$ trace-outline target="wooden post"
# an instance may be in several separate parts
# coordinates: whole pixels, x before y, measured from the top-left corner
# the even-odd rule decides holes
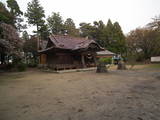
[[[85,55],[81,54],[81,59],[83,67],[84,68],[86,68],[84,56]]]
[[[96,56],[97,55],[93,54],[93,58],[95,63],[95,65],[97,65],[97,61]]]

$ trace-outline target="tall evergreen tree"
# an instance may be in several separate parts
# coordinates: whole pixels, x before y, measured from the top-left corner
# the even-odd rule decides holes
[[[126,51],[125,38],[125,37],[121,28],[118,22],[115,22],[114,25],[110,19],[109,19],[106,26],[103,22],[103,21],[99,20],[101,21],[94,21],[92,26],[90,23],[81,23],[80,26],[80,32],[82,37],[86,37],[87,36],[92,39],[93,39],[103,47],[109,50],[118,54],[122,54],[121,55]]]
[[[86,23],[82,22],[84,23],[80,23],[80,36],[85,37],[89,37],[87,38],[93,39],[93,35],[95,31],[93,25],[92,27],[91,23]]]
[[[103,31],[105,27],[105,23],[104,25],[103,21],[99,20],[101,21],[95,21],[93,22],[94,26],[93,25],[94,29],[93,39],[95,39],[97,43],[98,43],[102,46],[104,47],[105,46],[104,43],[103,39],[104,41],[103,36]]]
[[[113,35],[114,33],[114,38],[115,42],[113,46],[114,46],[114,50],[116,50],[114,52],[121,54],[125,53],[126,51],[125,37],[121,28],[118,22],[115,22],[114,25],[114,31]]]
[[[18,4],[16,0],[7,0],[7,5],[10,10],[10,12],[13,16],[17,17],[15,16],[23,15],[23,13],[20,9]]]
[[[107,43],[110,45],[113,41],[114,42],[113,34],[114,28],[114,27],[111,20],[109,19],[106,26],[106,32],[105,30],[107,37],[106,35],[107,39]]]
[[[64,23],[64,29],[68,32],[66,33],[72,36],[78,36],[78,30],[77,30],[74,22],[71,18],[67,18],[65,22]]]
[[[49,35],[50,34],[49,29],[47,24],[42,24],[44,25],[41,25],[39,30],[41,39],[43,40],[47,40]]]
[[[14,17],[8,10],[4,4],[5,3],[0,2],[0,22],[1,22],[9,24],[14,25]]]
[[[113,51],[111,50],[113,41],[114,41],[113,36],[113,25],[110,19],[109,19],[107,23],[107,25],[105,25],[104,29],[102,31],[102,35],[101,36],[103,47],[104,47],[110,50]]]
[[[26,27],[25,23],[24,25],[23,23],[22,25],[23,19],[22,17],[23,13],[20,9],[18,4],[16,0],[7,0],[7,5],[9,9],[10,14],[12,15],[14,19],[13,18],[14,22],[13,20],[14,24],[14,25],[19,32],[21,32],[21,29],[25,29]]]
[[[48,20],[48,25],[50,29],[53,34],[62,34],[64,30],[63,22],[62,18],[59,13],[57,13],[53,12],[51,16],[48,17],[47,22]]]
[[[37,32],[39,32],[40,27],[45,24],[43,23],[45,22],[43,18],[45,18],[45,16],[43,8],[40,4],[38,0],[32,0],[32,1],[28,3],[27,12],[25,14],[26,18],[27,16],[28,22],[28,23],[36,26],[37,28]]]

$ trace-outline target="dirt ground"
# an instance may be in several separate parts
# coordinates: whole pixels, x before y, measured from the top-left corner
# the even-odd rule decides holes
[[[156,68],[152,69],[146,69],[126,70],[122,71],[114,70],[110,70],[109,73],[101,74],[95,73],[95,71],[67,73],[58,74],[36,71],[29,71],[21,73],[6,73],[0,74],[0,120],[160,120],[160,69]]]

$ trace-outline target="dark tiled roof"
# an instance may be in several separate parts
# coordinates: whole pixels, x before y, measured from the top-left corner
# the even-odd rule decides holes
[[[74,37],[67,35],[51,35],[49,38],[54,45],[54,49],[55,48],[63,49],[72,50],[76,50],[88,48],[90,44],[96,44],[100,50],[104,49],[100,47],[94,40],[86,39],[87,38]],[[47,51],[49,49],[47,48],[42,50],[39,52],[43,51]],[[51,46],[52,47],[53,49],[53,46]]]
[[[68,49],[75,50],[84,48],[88,47],[91,43],[98,44],[93,40],[91,40],[83,38],[73,37],[66,35],[55,35],[53,36],[54,35],[50,36],[51,41],[52,41],[57,48]]]

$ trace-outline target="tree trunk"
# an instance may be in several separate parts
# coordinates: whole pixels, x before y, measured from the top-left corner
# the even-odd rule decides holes
[[[37,26],[37,50],[41,49],[40,48],[40,42],[39,37],[39,33],[38,24]]]

